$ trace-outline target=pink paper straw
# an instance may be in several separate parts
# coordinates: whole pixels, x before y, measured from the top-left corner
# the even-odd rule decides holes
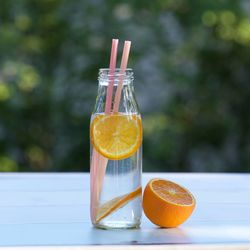
[[[123,51],[121,63],[120,70],[119,83],[116,92],[115,96],[114,107],[113,112],[118,112],[120,103],[121,93],[123,84],[123,80],[127,66],[129,55],[131,45],[131,41],[125,41]]]
[[[117,39],[112,39],[112,44],[111,53],[110,62],[109,71],[110,77],[107,92],[106,102],[105,109],[105,113],[107,114],[111,112],[112,98],[113,93],[114,77],[115,70],[116,66],[116,62],[117,54],[118,44],[119,40]]]
[[[91,185],[91,191],[93,192],[91,195],[91,218],[94,223],[95,221],[100,197],[100,193],[102,188],[103,181],[105,173],[108,160],[108,159],[104,157],[100,154],[93,148],[93,150],[91,162],[91,169],[90,173]]]
[[[93,150],[91,164],[90,178],[91,180],[91,190],[95,193],[91,194],[91,218],[94,223],[96,219],[96,215],[98,207],[99,200],[105,173],[108,161],[108,159],[99,154],[93,147]],[[112,96],[113,94],[114,76],[116,66],[116,62],[118,45],[119,40],[117,39],[112,39],[112,44],[110,60],[109,74],[111,75],[108,85],[106,101],[105,106],[105,113],[108,114],[111,112]]]

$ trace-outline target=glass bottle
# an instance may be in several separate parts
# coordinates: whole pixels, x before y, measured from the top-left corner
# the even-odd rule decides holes
[[[118,68],[111,76],[108,69],[99,69],[99,79],[98,92],[94,109],[91,117],[90,132],[90,189],[91,203],[90,207],[92,224],[96,227],[106,229],[115,228],[119,229],[128,228],[137,228],[140,226],[142,210],[141,203],[141,196],[142,191],[141,186],[142,160],[142,133],[141,118],[135,96],[133,82],[133,73],[132,69],[127,69],[123,75]],[[116,145],[114,137],[121,132],[126,134],[124,137],[118,137],[129,141],[125,145],[128,149],[126,154],[121,157],[121,149],[123,144]],[[112,103],[110,112],[105,112],[105,106],[107,97],[108,85],[113,81]],[[115,104],[118,86],[122,80],[122,86],[119,103]],[[105,144],[109,148],[110,152],[115,153],[114,158],[104,153],[106,149]],[[112,136],[108,136],[112,129]],[[102,151],[102,142],[104,146],[104,151]],[[98,139],[103,137],[104,140]],[[105,134],[107,130],[107,136]]]

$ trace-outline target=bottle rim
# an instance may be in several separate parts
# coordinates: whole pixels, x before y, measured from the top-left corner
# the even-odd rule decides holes
[[[104,80],[112,78],[117,78],[122,77],[124,81],[125,80],[133,80],[133,69],[131,68],[127,68],[124,73],[122,73],[120,72],[120,68],[116,68],[114,72],[114,73],[111,74],[109,68],[100,68],[99,71],[99,75],[98,79],[100,80]]]

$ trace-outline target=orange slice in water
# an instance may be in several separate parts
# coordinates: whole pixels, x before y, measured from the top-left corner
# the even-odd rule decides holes
[[[155,224],[162,227],[175,227],[181,224],[189,218],[193,211],[195,207],[196,202],[194,197],[188,190],[173,182],[167,180],[161,179],[152,179],[147,185],[144,191],[143,198],[143,207],[145,215]]]
[[[96,221],[97,223],[112,213],[125,205],[130,201],[137,197],[137,196],[141,195],[142,191],[142,189],[143,188],[139,187],[137,189],[132,192],[115,198],[105,203],[98,208],[97,212]]]
[[[134,154],[140,146],[142,141],[142,126],[140,117],[136,115],[127,115],[119,113],[114,114],[102,114],[95,117],[91,123],[90,130],[90,137],[93,144],[96,150],[102,155],[109,159],[114,160],[119,160],[127,158]]]

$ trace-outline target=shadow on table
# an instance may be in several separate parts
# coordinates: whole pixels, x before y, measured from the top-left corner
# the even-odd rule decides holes
[[[89,234],[87,238],[90,240],[89,244],[101,245],[102,244],[110,245],[114,244],[121,245],[151,244],[188,244],[192,242],[186,231],[180,228],[166,229],[160,228],[154,227],[156,228],[145,229],[147,228],[141,229],[119,230],[105,230],[93,228],[89,229]]]

